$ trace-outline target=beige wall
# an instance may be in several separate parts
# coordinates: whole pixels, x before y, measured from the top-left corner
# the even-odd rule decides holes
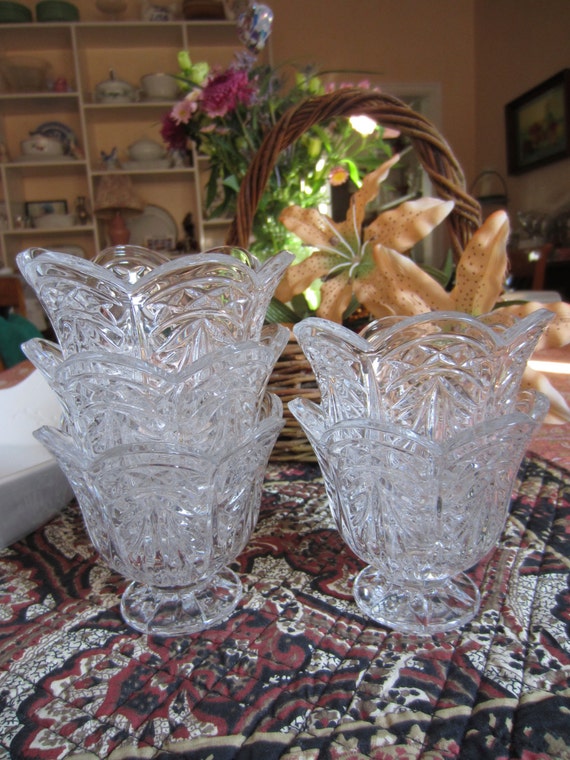
[[[313,63],[323,69],[361,69],[382,72],[374,81],[380,83],[441,83],[442,111],[441,131],[453,148],[465,171],[469,173],[474,169],[475,156],[474,39],[473,0],[330,0],[267,0],[275,15],[272,39],[273,56],[276,63],[291,61],[302,64]]]
[[[476,163],[478,169],[492,167],[500,171],[507,180],[511,218],[519,210],[538,210],[550,211],[570,202],[570,159],[566,159],[515,177],[507,175],[505,146],[504,105],[562,69],[570,67],[570,0],[475,0],[476,54],[476,117],[477,139]]]
[[[272,42],[275,62],[314,63],[323,68],[372,69],[381,72],[378,83],[441,83],[442,119],[440,129],[451,145],[465,171],[469,185],[483,168],[496,168],[507,180],[511,215],[518,210],[541,207],[553,208],[570,199],[570,159],[515,178],[506,176],[504,104],[570,64],[570,0],[378,0],[268,0],[275,14]]]

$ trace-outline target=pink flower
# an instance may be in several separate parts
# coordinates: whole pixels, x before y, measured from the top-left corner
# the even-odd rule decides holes
[[[349,174],[346,168],[342,166],[335,166],[329,173],[329,181],[332,186],[339,186],[345,183],[349,179]]]
[[[198,104],[201,98],[201,92],[195,88],[183,99],[175,104],[170,115],[171,119],[177,123],[175,124],[188,124],[192,116],[198,110]]]
[[[254,94],[254,89],[248,79],[247,71],[230,68],[226,71],[213,77],[204,88],[202,95],[202,110],[211,118],[224,116],[235,109],[239,103],[248,104],[252,101]]]

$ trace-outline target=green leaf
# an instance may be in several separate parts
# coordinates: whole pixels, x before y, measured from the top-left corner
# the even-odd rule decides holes
[[[511,300],[504,300],[497,303],[493,306],[493,310],[496,310],[500,308],[511,306],[517,306],[526,304],[529,302],[526,300],[513,299]]]
[[[443,269],[438,269],[426,264],[421,264],[421,269],[431,276],[437,282],[445,288],[450,282],[454,272],[454,267],[455,267],[452,253],[449,249],[447,255]]]
[[[240,187],[240,184],[235,175],[230,175],[223,180],[223,185],[233,190],[237,193]]]
[[[355,163],[350,159],[343,159],[342,163],[346,165],[348,169],[350,178],[354,184],[358,187],[360,187],[362,183],[360,178],[360,174],[358,169]]]
[[[266,313],[265,321],[269,323],[296,323],[300,321],[300,317],[291,309],[276,298],[272,298]]]
[[[295,313],[299,319],[303,319],[309,316],[313,313],[310,308],[308,304],[304,293],[300,293],[292,298],[291,305]]]
[[[440,270],[434,267],[425,264],[421,264],[420,267],[422,270],[428,274],[437,282],[443,287],[445,287],[448,281],[448,279],[445,274]]]
[[[444,267],[442,271],[446,274],[449,282],[454,274],[455,266],[454,258],[451,249],[448,249],[446,259],[444,263]]]
[[[219,174],[216,168],[212,167],[206,190],[206,207],[209,208],[213,203],[216,197],[217,193],[217,183]]]
[[[353,294],[350,302],[343,315],[343,320],[349,318],[360,306],[359,302]]]

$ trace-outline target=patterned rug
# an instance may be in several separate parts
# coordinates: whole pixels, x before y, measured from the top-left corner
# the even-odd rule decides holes
[[[74,502],[43,528],[0,554],[0,758],[39,760],[93,758],[164,760],[311,760],[316,759],[437,760],[441,758],[523,760],[570,759],[570,473],[534,456],[522,464],[505,533],[497,550],[470,573],[482,590],[482,607],[476,619],[460,631],[423,638],[394,633],[364,618],[351,598],[351,581],[363,565],[345,546],[332,524],[317,466],[269,467],[260,519],[254,535],[233,568],[242,574],[245,594],[237,610],[228,621],[202,633],[182,638],[155,639],[134,633],[121,620],[118,603],[127,582],[97,560]]]

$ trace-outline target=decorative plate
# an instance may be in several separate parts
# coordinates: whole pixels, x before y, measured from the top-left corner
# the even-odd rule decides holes
[[[165,209],[152,205],[147,205],[142,214],[129,218],[126,223],[131,233],[130,244],[143,246],[158,250],[174,250],[177,241],[178,231],[176,221]]]
[[[60,122],[54,121],[50,121],[41,124],[33,130],[30,134],[35,135],[37,134],[57,139],[63,143],[65,153],[70,155],[72,146],[77,146],[78,144],[77,137],[70,127]]]

